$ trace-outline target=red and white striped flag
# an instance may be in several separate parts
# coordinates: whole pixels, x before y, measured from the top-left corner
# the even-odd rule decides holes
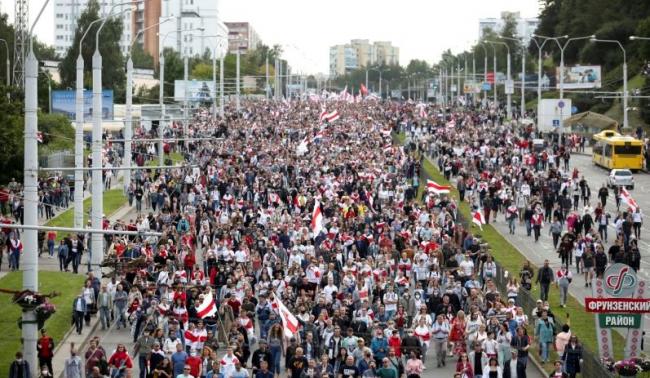
[[[455,128],[456,124],[456,122],[453,118],[452,120],[446,123],[446,127],[451,129]]]
[[[269,205],[274,204],[280,204],[282,203],[281,199],[277,193],[272,193],[269,193],[268,199]]]
[[[286,307],[276,295],[271,305],[273,309],[278,312],[281,318],[284,330],[284,336],[289,337],[296,336],[298,332],[299,324],[297,319]]]
[[[431,180],[427,180],[427,190],[434,193],[439,194],[445,194],[450,193],[450,191],[451,187],[449,186],[444,185],[440,185],[435,182]]]
[[[213,296],[212,291],[209,291],[204,297],[203,301],[197,309],[197,316],[203,319],[207,317],[213,316],[217,312],[217,308],[216,303]]]
[[[620,197],[623,202],[629,207],[632,212],[635,212],[639,207],[637,203],[632,197],[625,187],[621,187],[620,190]]]
[[[311,227],[314,238],[318,236],[324,228],[323,223],[323,218],[322,211],[320,205],[320,201],[316,200],[312,216],[311,223]]]
[[[337,110],[335,110],[325,115],[325,119],[330,123],[331,123],[339,119],[340,117],[340,116]]]
[[[321,123],[326,119],[327,111],[325,108],[326,107],[323,107],[319,117],[319,123]]]
[[[425,106],[423,105],[421,106],[419,106],[419,114],[420,118],[426,118],[427,116],[427,114],[425,110]]]
[[[481,230],[482,232],[482,225],[486,224],[485,219],[485,218],[481,209],[478,209],[472,213],[472,222],[478,226]]]

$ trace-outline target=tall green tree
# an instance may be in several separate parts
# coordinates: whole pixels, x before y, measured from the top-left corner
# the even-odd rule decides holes
[[[125,93],[125,61],[120,49],[119,43],[123,28],[122,21],[117,17],[112,17],[106,23],[101,32],[99,44],[99,51],[102,57],[102,81],[104,89],[113,89],[116,102],[124,101]],[[86,8],[79,18],[74,39],[59,67],[63,87],[76,87],[76,63],[79,52],[79,43],[83,35],[89,28],[91,23],[99,18],[100,5],[97,0],[90,0]],[[96,32],[101,23],[97,22],[90,30],[84,41],[81,51],[84,62],[84,86],[88,88],[92,87],[92,57],[95,50]]]

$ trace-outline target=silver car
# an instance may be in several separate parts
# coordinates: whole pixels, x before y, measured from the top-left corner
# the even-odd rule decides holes
[[[612,169],[608,177],[608,186],[611,188],[617,186],[623,186],[630,189],[634,189],[635,181],[632,172],[628,169]]]

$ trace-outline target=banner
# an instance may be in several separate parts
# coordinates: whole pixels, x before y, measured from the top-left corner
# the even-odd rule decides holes
[[[73,121],[76,117],[76,90],[53,90],[51,94],[52,108],[52,112],[55,113],[63,114]],[[102,119],[107,120],[112,120],[114,116],[113,109],[113,90],[102,90]],[[84,90],[83,95],[84,99],[83,104],[84,121],[88,121],[92,120],[92,101],[93,95],[91,90]]]
[[[187,86],[188,101],[199,102],[211,102],[215,95],[215,90],[214,83],[210,81],[189,80]],[[175,80],[174,85],[174,101],[185,101],[185,80]]]
[[[563,81],[562,89],[580,89],[601,88],[601,66],[565,66],[564,68]],[[556,67],[556,79],[557,87],[560,88],[560,67]]]

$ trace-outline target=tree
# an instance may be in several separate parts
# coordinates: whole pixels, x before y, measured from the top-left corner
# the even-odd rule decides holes
[[[121,19],[112,16],[105,24],[100,37],[99,50],[102,57],[102,81],[104,89],[113,89],[116,102],[124,101],[125,91],[125,62],[119,44],[123,28]],[[100,5],[96,0],[90,0],[84,12],[80,15],[73,43],[67,52],[59,67],[63,87],[76,87],[76,63],[79,52],[79,43],[83,34],[89,27],[91,23],[99,18]],[[95,36],[100,23],[95,23],[84,40],[81,52],[84,60],[84,87],[92,87],[92,57],[95,50]]]
[[[152,56],[142,48],[142,46],[136,43],[131,50],[133,63],[135,68],[154,69],[154,60]]]
[[[165,77],[164,90],[163,92],[165,97],[169,97],[173,96],[174,86],[174,80],[183,80],[184,69],[184,65],[183,60],[178,52],[171,48],[165,48],[163,51],[164,62],[165,66]]]

